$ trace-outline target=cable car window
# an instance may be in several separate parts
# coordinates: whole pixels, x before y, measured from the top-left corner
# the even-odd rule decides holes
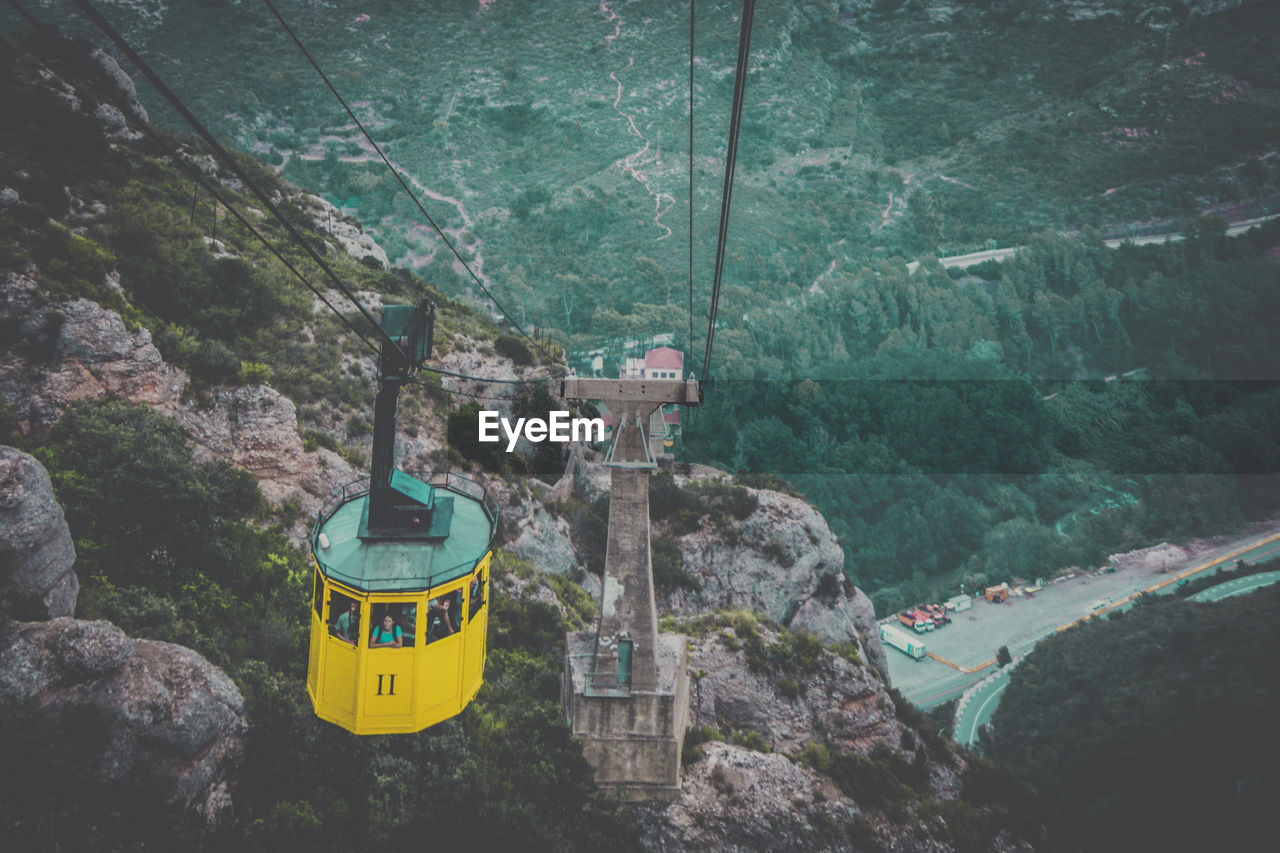
[[[313,607],[317,618],[322,618],[322,610],[324,586],[319,570],[317,569],[314,574],[313,599]]]
[[[355,646],[359,635],[359,627],[361,615],[361,607],[360,602],[341,593],[334,591],[330,600],[330,622],[329,626],[330,634]]]
[[[461,590],[455,590],[430,600],[428,604],[428,617],[426,637],[425,641],[427,644],[446,637],[458,632],[462,628],[461,597]]]
[[[470,617],[474,618],[477,613],[482,609],[485,603],[486,585],[481,572],[477,572],[472,578],[469,594],[470,604]]]
[[[376,603],[372,608],[370,628],[370,648],[410,648],[415,645],[417,604],[413,602]]]
[[[369,648],[405,648],[410,646],[404,634],[404,607],[408,607],[407,603],[388,603],[388,605],[374,605],[369,622]]]

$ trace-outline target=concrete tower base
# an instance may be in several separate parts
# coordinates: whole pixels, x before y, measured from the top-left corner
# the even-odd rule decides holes
[[[628,802],[657,800],[670,801],[679,796],[682,744],[689,723],[690,685],[685,637],[671,634],[659,634],[656,651],[657,689],[647,690],[631,688],[602,689],[589,671],[595,662],[596,638],[594,631],[567,634],[568,651],[563,687],[563,706],[574,737],[582,742],[585,756],[595,769],[596,783],[603,789]]]

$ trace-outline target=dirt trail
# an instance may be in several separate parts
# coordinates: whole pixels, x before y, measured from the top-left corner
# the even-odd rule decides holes
[[[673,230],[661,221],[663,216],[675,203],[675,199],[671,194],[655,191],[652,184],[652,177],[643,170],[658,163],[658,157],[650,153],[651,143],[638,128],[633,116],[621,108],[624,86],[617,74],[634,66],[635,55],[628,55],[626,67],[609,73],[609,78],[616,86],[613,108],[627,122],[629,133],[643,141],[643,147],[618,162],[619,168],[641,184],[654,200],[653,224],[665,232],[656,240],[662,240],[672,236]],[[614,25],[613,32],[604,39],[611,49],[616,46],[617,39],[621,36],[623,20],[610,6],[608,0],[600,0],[599,8],[606,21]]]

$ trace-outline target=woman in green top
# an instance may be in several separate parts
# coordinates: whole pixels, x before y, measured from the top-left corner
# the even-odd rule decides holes
[[[372,631],[370,641],[370,648],[385,648],[389,647],[400,648],[403,644],[403,637],[400,627],[396,625],[391,615],[387,614],[383,617],[381,625],[375,625]]]

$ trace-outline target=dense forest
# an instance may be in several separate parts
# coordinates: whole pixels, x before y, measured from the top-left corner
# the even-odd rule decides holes
[[[759,311],[759,335],[717,335],[725,365],[755,365],[756,379],[717,380],[685,441],[690,455],[731,469],[784,476],[820,508],[846,544],[846,571],[873,594],[880,612],[946,588],[971,590],[1017,577],[1047,576],[1063,566],[1099,564],[1109,554],[1168,537],[1207,535],[1268,514],[1280,502],[1277,365],[1275,337],[1259,319],[1278,309],[1280,270],[1266,253],[1280,238],[1276,224],[1229,239],[1221,221],[1201,220],[1184,241],[1157,247],[1106,249],[1098,239],[1041,235],[1013,260],[954,278],[935,264],[908,274],[881,264],[810,298],[812,322],[786,330],[778,316]],[[770,341],[801,341],[804,345],[761,352]],[[759,373],[771,363],[779,378]]]
[[[1244,596],[1206,604],[1161,596],[1103,620],[1093,620],[1042,642],[1018,667],[994,717],[989,752],[1011,765],[1070,818],[1082,850],[1163,850],[1260,849],[1272,846],[1273,812],[1280,781],[1274,758],[1280,751],[1280,739],[1273,723],[1280,711],[1275,661],[1280,649],[1280,629],[1270,614],[1280,603],[1280,587],[1272,586]]]

